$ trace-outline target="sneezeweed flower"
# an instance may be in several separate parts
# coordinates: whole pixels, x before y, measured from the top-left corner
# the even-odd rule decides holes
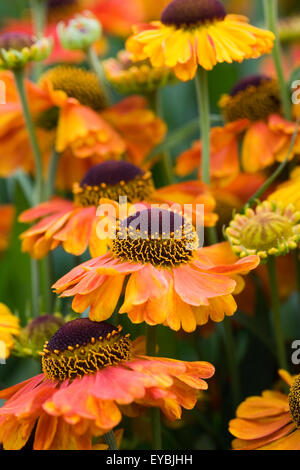
[[[222,3],[218,0],[173,0],[165,9],[161,16],[161,20],[136,26],[133,35],[127,40],[126,47],[132,54],[133,60],[142,60],[149,58],[154,67],[160,67],[165,66],[173,68],[175,74],[180,80],[185,81],[193,79],[199,66],[207,70],[212,70],[217,63],[228,62],[241,62],[246,59],[258,57],[272,50],[274,39],[273,32],[262,30],[248,24],[247,18],[239,15],[228,15]]]
[[[196,404],[199,391],[207,389],[207,384],[204,379],[210,378],[214,373],[214,367],[206,362],[190,362],[146,356],[140,350],[139,341],[132,342],[127,334],[123,336],[121,327],[115,327],[105,322],[93,322],[88,319],[77,319],[65,324],[45,345],[42,355],[43,373],[22,383],[0,392],[0,398],[8,400],[0,410],[0,441],[5,449],[21,449],[34,431],[34,450],[78,449],[90,450],[93,436],[100,436],[117,426],[126,410],[132,404],[137,404],[143,407],[158,407],[171,420],[180,419],[181,408],[192,409]]]
[[[52,41],[48,38],[44,38],[37,40],[33,37],[24,33],[14,32],[0,34],[0,67],[6,69],[12,70],[25,67],[30,62],[41,61],[47,58],[51,52],[52,46]]]
[[[188,332],[194,331],[197,326],[207,323],[209,318],[218,322],[222,321],[225,315],[233,315],[236,305],[232,294],[243,288],[241,276],[257,266],[260,260],[256,255],[239,260],[234,256],[229,245],[225,243],[208,248],[199,249],[199,237],[189,220],[171,209],[148,208],[137,212],[125,219],[120,220],[116,227],[115,235],[112,239],[110,253],[92,259],[75,268],[54,284],[53,289],[63,297],[73,297],[73,311],[81,313],[90,307],[90,318],[97,321],[108,319],[112,314],[126,285],[123,303],[119,310],[120,314],[127,313],[132,323],[140,323],[144,321],[149,325],[164,324],[175,330],[182,328]]]
[[[14,355],[25,357],[39,358],[44,346],[45,342],[50,340],[57,330],[65,324],[65,319],[58,314],[56,315],[44,314],[30,321],[20,332],[20,334],[15,341],[14,348]]]
[[[239,81],[233,88],[230,93],[222,96],[219,105],[226,122],[223,127],[216,127],[211,130],[210,138],[211,142],[211,172],[213,180],[222,181],[227,181],[235,177],[240,172],[240,164],[239,156],[241,152],[241,164],[244,172],[255,173],[273,165],[276,161],[281,162],[287,157],[290,149],[292,137],[296,127],[295,122],[285,120],[282,116],[281,103],[277,81],[265,75],[253,75]],[[181,176],[185,176],[199,166],[199,156],[202,151],[202,142],[197,140],[191,148],[179,156],[176,166],[176,172]],[[290,155],[291,160],[300,150],[300,133],[296,138],[294,147]]]
[[[100,240],[96,231],[100,219],[97,215],[97,209],[103,199],[118,203],[120,198],[126,198],[128,205],[145,201],[149,202],[166,203],[170,205],[174,203],[191,204],[190,216],[196,218],[196,204],[204,204],[204,222],[206,226],[213,226],[217,218],[213,211],[216,204],[207,187],[199,182],[192,182],[169,186],[155,191],[151,171],[145,171],[127,161],[107,161],[91,168],[86,174],[80,183],[73,183],[73,202],[68,200],[56,197],[51,200],[21,214],[20,221],[26,223],[38,220],[37,224],[30,228],[21,235],[22,243],[22,250],[29,253],[33,258],[42,258],[51,250],[61,244],[66,251],[75,255],[80,255],[84,253],[88,246],[93,257],[106,253],[110,240]]]
[[[57,27],[58,36],[62,44],[65,49],[74,50],[86,50],[100,39],[102,32],[102,28],[100,22],[89,12],[85,12],[87,13],[77,15],[73,18],[67,23],[63,22],[60,22]]]
[[[231,245],[233,250],[236,255],[242,257],[257,254],[261,259],[265,259],[269,256],[278,256],[287,254],[290,251],[296,249],[300,239],[300,213],[296,211],[293,205],[283,207],[278,203],[267,201],[258,204],[255,209],[246,208],[244,213],[235,215],[229,226],[225,231],[227,238]]]
[[[126,153],[128,159],[139,164],[155,145],[162,141],[166,132],[166,124],[147,108],[146,100],[137,96],[129,97],[112,107],[108,107],[97,79],[93,73],[75,68],[65,66],[52,69],[43,77],[40,86],[26,80],[26,89],[32,115],[36,125],[38,139],[44,162],[44,171],[46,176],[49,160],[55,144],[61,153],[57,175],[57,181],[61,189],[71,189],[74,181],[80,181],[90,167],[112,157],[118,159]],[[5,177],[10,175],[20,168],[32,173],[34,169],[34,161],[13,76],[10,72],[1,72],[0,78],[6,85],[6,104],[0,106],[0,143],[3,150],[0,159],[0,175]]]
[[[6,250],[8,248],[9,244],[12,227],[15,215],[15,207],[9,204],[5,204],[7,205],[0,205],[0,254]]]
[[[128,203],[134,203],[148,199],[154,190],[154,185],[151,172],[145,172],[138,167],[124,161],[107,161],[94,167],[88,171],[80,183],[75,183],[73,187],[74,202],[56,197],[51,200],[21,214],[20,221],[26,223],[39,219],[39,222],[21,235],[22,243],[22,250],[28,252],[35,258],[41,258],[61,244],[66,251],[75,255],[82,255],[89,245],[92,254],[106,253],[108,243],[104,240],[102,244],[96,233],[96,227],[99,220],[97,216],[97,209],[102,198],[118,201],[121,196],[127,197]]]
[[[108,106],[97,78],[92,72],[66,66],[58,66],[47,72],[41,79],[41,86],[49,95],[52,99],[53,104],[51,108],[59,108],[59,116],[57,124],[56,148],[59,153],[69,150],[78,158],[83,158],[95,156],[102,159],[119,158],[126,152],[129,159],[134,163],[140,164],[154,146],[161,142],[166,132],[166,124],[147,108],[145,100],[138,96],[132,96],[111,107]],[[41,127],[43,124],[43,118],[47,122],[48,113],[42,113],[41,120]]]
[[[15,339],[20,333],[20,329],[19,320],[15,315],[13,315],[9,308],[4,304],[0,302],[0,360],[6,359],[9,356],[12,349],[14,347]]]
[[[263,392],[261,396],[255,396],[247,398],[238,408],[236,414],[236,419],[231,420],[229,424],[229,431],[237,438],[231,443],[234,450],[300,450],[300,433],[299,429],[300,423],[300,376],[293,377],[286,371],[282,370],[278,373],[284,381],[290,388],[289,394],[278,391],[274,391],[268,390]]]
[[[130,58],[130,53],[125,50],[121,50],[118,54],[116,59],[112,58],[103,61],[103,65],[106,76],[107,79],[118,92],[124,94],[142,94],[146,95],[158,89],[159,88],[176,82],[174,74],[172,70],[164,66],[159,68],[153,68],[149,60],[147,59],[137,62],[133,62]]]

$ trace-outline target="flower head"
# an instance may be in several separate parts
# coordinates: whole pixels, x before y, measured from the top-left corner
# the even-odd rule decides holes
[[[19,319],[14,315],[12,313],[7,306],[0,302],[0,361],[8,357],[12,348],[14,347],[14,336],[18,336],[20,334],[20,330]]]
[[[154,67],[160,67],[165,66],[173,68],[176,76],[181,80],[185,81],[190,80],[195,76],[198,65],[209,71],[219,62],[241,62],[246,59],[256,58],[265,53],[269,53],[273,46],[274,36],[271,32],[261,30],[248,24],[247,18],[236,15],[227,15],[223,4],[218,0],[174,0],[164,9],[160,21],[153,22],[148,25],[135,26],[133,36],[128,39],[126,47],[132,54],[134,60],[141,60],[149,58]]]
[[[34,442],[33,446],[34,450],[77,449],[92,449],[92,437],[102,435],[118,425],[122,417],[121,411],[126,414],[127,407],[135,403],[142,407],[159,407],[169,420],[181,418],[181,408],[192,409],[196,404],[199,391],[207,389],[205,380],[214,374],[214,367],[206,362],[186,362],[162,358],[154,358],[143,355],[139,341],[132,342],[128,335],[123,335],[121,327],[115,327],[105,322],[93,322],[88,319],[77,319],[65,324],[45,345],[42,355],[43,373],[9,389],[0,392],[0,397],[8,400],[0,410],[0,441],[6,449],[19,449],[24,446],[34,429]]]
[[[149,199],[154,190],[151,172],[145,172],[131,163],[123,161],[107,161],[95,166],[86,173],[81,182],[75,183],[73,187],[74,202],[59,198],[55,198],[23,213],[19,220],[25,223],[40,220],[37,224],[30,228],[21,235],[22,241],[22,250],[28,252],[35,258],[43,258],[49,251],[54,249],[61,244],[66,251],[76,255],[82,255],[89,245],[92,254],[96,256],[107,251],[107,244],[105,240],[101,243],[96,233],[96,226],[99,219],[97,215],[97,209],[102,198],[118,201],[120,197],[126,197],[129,204]]]
[[[82,14],[78,14],[67,23],[61,22],[58,24],[57,29],[59,38],[62,44],[65,49],[74,50],[86,50],[96,42],[100,39],[102,32],[102,28],[100,23],[97,18],[87,12],[88,13]]]
[[[292,137],[296,130],[296,122],[288,121],[282,117],[282,108],[277,81],[265,75],[253,75],[240,80],[233,88],[230,93],[222,96],[219,105],[226,121],[225,126],[212,128],[210,133],[211,155],[211,176],[214,181],[221,181],[225,184],[231,179],[235,178],[240,173],[240,158],[245,172],[256,173],[272,165],[277,161],[281,162],[289,155],[290,160],[300,151],[300,134],[297,133],[292,151],[290,150]],[[199,166],[199,158],[202,152],[202,141],[196,141],[191,148],[181,154],[177,160],[176,171],[181,177],[190,173]]]
[[[24,67],[28,63],[34,61],[40,61],[46,59],[51,52],[52,46],[52,40],[45,38],[38,40],[28,34],[16,32],[10,32],[0,35],[0,67],[7,69],[16,69]]]
[[[153,68],[149,60],[147,59],[136,62],[133,62],[130,58],[130,53],[125,50],[118,52],[117,59],[111,58],[103,62],[103,65],[107,79],[118,92],[125,94],[145,94],[153,92],[159,88],[172,83],[175,83],[176,79],[172,70],[166,67]]]
[[[272,114],[279,114],[281,110],[281,104],[279,88],[276,80],[262,75],[255,75],[244,78],[236,84],[229,95],[223,95],[219,104],[226,121],[229,122],[237,121],[240,119],[247,119],[250,121],[256,121],[265,119]]]
[[[77,267],[54,284],[54,289],[64,297],[74,296],[73,305],[74,311],[81,313],[90,306],[90,318],[94,320],[105,320],[111,317],[126,283],[124,303],[120,307],[119,313],[127,313],[132,322],[139,323],[146,321],[149,325],[164,324],[175,330],[182,328],[189,332],[194,331],[197,325],[206,324],[209,318],[215,321],[222,321],[225,315],[233,315],[236,307],[232,294],[243,285],[239,274],[245,273],[257,266],[259,258],[255,256],[238,261],[226,243],[207,248],[199,249],[199,237],[189,220],[173,210],[152,207],[137,211],[126,218],[120,219],[116,226],[115,236],[112,236],[110,253],[90,260]]]
[[[109,200],[111,205],[125,200],[129,205],[142,202],[148,202],[163,203],[170,206],[180,203],[189,205],[191,209],[190,217],[197,218],[197,204],[204,204],[204,225],[209,226],[214,226],[217,216],[213,213],[215,206],[215,202],[207,187],[199,182],[192,182],[168,186],[159,190],[155,190],[151,172],[145,171],[130,163],[122,160],[110,160],[92,167],[80,181],[73,184],[73,202],[60,198],[55,198],[34,208],[28,210],[21,214],[20,221],[25,223],[39,220],[36,224],[21,235],[22,243],[22,250],[28,252],[35,258],[41,258],[61,244],[66,251],[78,255],[82,254],[89,246],[92,256],[98,256],[106,252],[111,240],[100,240],[96,232],[97,223],[101,220],[97,216],[97,209],[102,200]]]
[[[279,373],[281,377],[290,388],[289,395],[279,391],[264,391],[261,396],[249,397],[239,406],[236,413],[237,417],[229,422],[229,431],[237,438],[232,442],[233,449],[240,450],[300,450],[300,444],[299,415],[300,408],[299,391],[299,376],[294,377],[282,369]]]
[[[236,214],[226,231],[227,238],[231,244],[233,250],[238,256],[243,257],[252,254],[257,254],[260,258],[264,259],[271,255],[278,256],[283,255],[296,248],[300,238],[300,213],[295,211],[294,207],[290,205],[284,208],[279,204],[267,201],[262,202],[264,203],[259,203],[255,209],[247,208],[243,214]]]

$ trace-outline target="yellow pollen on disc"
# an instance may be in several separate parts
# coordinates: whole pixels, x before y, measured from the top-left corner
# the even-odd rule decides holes
[[[131,356],[131,342],[128,335],[121,335],[121,327],[115,328],[109,325],[114,330],[96,338],[94,336],[90,337],[86,337],[81,333],[75,330],[69,336],[65,335],[60,349],[53,349],[46,344],[42,353],[42,367],[45,377],[48,379],[60,382],[67,380],[74,380],[75,378],[94,373],[106,367],[115,365],[121,362],[129,360]],[[103,324],[108,325],[104,322],[93,322],[87,319],[77,319],[65,325],[69,326],[73,322],[83,322],[82,330],[84,333],[87,321],[89,326],[94,323],[97,326]],[[72,334],[79,334],[80,338],[80,342],[73,346],[65,346],[68,341],[72,342]],[[82,326],[78,323],[74,326]],[[55,341],[55,334],[53,338]]]
[[[219,106],[224,116],[226,122],[233,122],[242,119],[247,119],[254,122],[265,119],[272,114],[277,114],[281,112],[281,104],[279,88],[278,84],[276,80],[264,80],[257,86],[251,85],[244,89],[238,92],[232,96],[227,94],[222,96],[219,102]]]
[[[97,186],[92,186],[86,185],[82,186],[78,183],[73,184],[73,191],[74,203],[78,206],[82,207],[93,206],[93,205],[98,206],[101,198],[105,198],[118,201],[120,197],[126,196],[129,203],[144,201],[150,198],[155,189],[151,172],[150,171],[137,176],[131,180],[127,181],[121,181],[117,184],[113,185],[102,183]]]
[[[293,383],[290,389],[289,398],[289,404],[290,410],[293,420],[298,428],[300,428],[300,376],[298,376]]]
[[[297,248],[297,245],[300,240],[300,227],[299,223],[300,218],[300,214],[294,210],[293,206],[289,206],[284,208],[277,204],[266,201],[259,204],[255,210],[248,208],[244,214],[237,214],[231,222],[229,226],[226,230],[227,237],[232,246],[234,252],[241,257],[253,254],[256,254],[263,259],[271,255],[279,256],[287,253],[291,250]]]

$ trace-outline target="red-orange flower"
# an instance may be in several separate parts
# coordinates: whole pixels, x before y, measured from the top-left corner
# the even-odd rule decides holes
[[[191,224],[179,214],[172,211],[151,208],[139,211],[134,215],[120,221],[117,225],[115,236],[112,240],[110,253],[90,260],[75,268],[54,284],[54,290],[65,298],[74,296],[73,309],[80,314],[90,307],[90,318],[94,320],[105,320],[111,316],[121,295],[126,280],[125,299],[118,313],[127,313],[132,323],[140,323],[144,321],[150,325],[164,324],[175,330],[182,328],[188,332],[194,331],[197,325],[206,324],[209,318],[218,322],[222,321],[225,315],[233,315],[237,307],[232,294],[242,289],[243,285],[241,276],[257,266],[260,260],[254,255],[238,261],[227,243],[199,249],[199,238]]]
[[[28,252],[35,258],[42,258],[51,250],[55,249],[58,245],[62,245],[65,250],[75,255],[80,255],[84,253],[88,246],[93,257],[106,253],[109,240],[100,240],[96,233],[97,225],[100,219],[97,215],[97,209],[102,199],[106,199],[118,202],[120,197],[126,197],[129,204],[147,201],[171,206],[176,203],[180,208],[183,204],[189,204],[190,211],[189,215],[196,220],[197,214],[197,204],[204,205],[204,224],[209,227],[215,224],[217,217],[214,213],[215,202],[208,189],[205,185],[199,182],[193,182],[167,186],[159,190],[155,190],[151,172],[145,172],[136,166],[124,161],[106,161],[90,169],[80,183],[76,183],[73,188],[74,202],[56,197],[24,212],[20,217],[20,221],[25,223],[37,221],[39,222],[21,235],[22,243],[22,250]]]
[[[214,367],[206,362],[187,362],[163,358],[144,356],[139,341],[132,343],[127,335],[121,335],[121,327],[117,328],[105,322],[99,323],[84,319],[76,319],[64,325],[45,346],[42,358],[43,373],[24,382],[0,392],[0,398],[8,400],[0,410],[0,441],[6,449],[21,449],[34,432],[33,450],[79,449],[88,450],[92,448],[92,437],[101,435],[111,430],[118,425],[126,408],[132,404],[137,404],[142,407],[158,407],[171,420],[179,419],[181,415],[181,408],[192,409],[196,404],[199,391],[207,389],[207,384],[204,379],[210,378],[214,373]]]
[[[238,408],[236,419],[231,420],[229,424],[229,431],[237,438],[232,442],[233,449],[240,450],[300,450],[299,411],[300,411],[299,398],[299,376],[293,378],[288,372],[281,370],[279,373],[281,377],[291,389],[289,395],[278,391],[264,391],[261,396],[248,397]]]

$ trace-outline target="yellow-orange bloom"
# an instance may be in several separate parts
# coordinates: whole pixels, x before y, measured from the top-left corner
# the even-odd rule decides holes
[[[143,24],[134,28],[134,34],[127,40],[126,47],[131,53],[135,60],[141,60],[149,58],[154,67],[166,66],[174,69],[174,73],[180,80],[185,81],[193,79],[199,66],[211,71],[217,63],[227,62],[231,63],[235,61],[240,62],[246,59],[258,57],[272,50],[274,40],[274,36],[272,32],[259,29],[249,24],[247,18],[239,15],[227,15],[224,7],[219,0],[173,0],[166,8],[162,14],[161,21],[155,21],[148,24]]]
[[[223,321],[225,315],[230,316],[234,314],[236,307],[233,294],[241,291],[244,285],[241,276],[256,267],[259,262],[258,256],[251,256],[238,261],[227,243],[199,249],[199,238],[192,224],[180,214],[171,210],[150,208],[137,211],[134,215],[118,221],[116,232],[111,242],[111,251],[107,254],[90,260],[75,268],[54,284],[53,289],[63,297],[74,297],[73,310],[81,314],[90,306],[90,318],[94,320],[104,320],[111,317],[126,284],[124,301],[119,310],[120,314],[127,313],[132,323],[140,323],[144,321],[150,325],[164,324],[175,330],[183,329],[188,332],[194,331],[198,325],[204,325],[210,319],[217,322]]]
[[[93,322],[88,319],[77,319],[63,325],[45,345],[42,355],[43,373],[21,383],[0,392],[0,398],[8,400],[0,410],[0,442],[6,450],[17,450],[23,447],[34,431],[33,450],[45,450],[72,449],[91,450],[92,438],[108,432],[120,423],[123,413],[128,414],[131,404],[137,404],[142,408],[157,407],[172,421],[180,418],[182,408],[191,409],[196,405],[199,392],[208,388],[205,380],[214,374],[214,367],[208,362],[189,362],[156,357],[145,356],[142,344],[139,339],[132,343],[128,335],[123,335],[121,326],[117,328],[105,322]]]
[[[299,376],[293,378],[287,371],[281,370],[279,374],[286,384],[291,387],[289,395],[278,391],[265,390],[261,396],[255,396],[247,398],[238,408],[236,414],[236,419],[231,420],[229,424],[229,431],[237,438],[232,443],[233,449],[240,450],[300,450],[300,441],[299,418],[300,414],[299,385]]]
[[[0,359],[4,359],[9,356],[10,352],[14,345],[14,340],[13,336],[16,336],[20,334],[20,330],[19,319],[15,316],[12,313],[7,306],[0,302]]]

